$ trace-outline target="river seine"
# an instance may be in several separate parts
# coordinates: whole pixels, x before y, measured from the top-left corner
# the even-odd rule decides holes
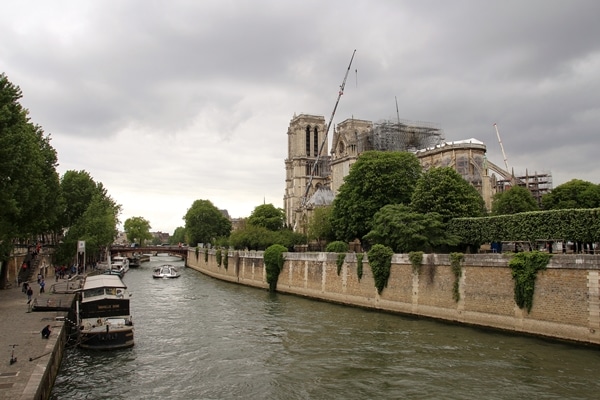
[[[219,281],[184,267],[182,262],[173,257],[152,257],[150,262],[128,272],[123,279],[133,294],[131,304],[135,327],[135,347],[113,352],[84,351],[75,347],[68,347],[52,393],[54,399],[387,399],[600,399],[600,349],[579,346],[370,311],[320,302]],[[162,280],[152,279],[152,267],[168,262],[180,266],[181,278]]]

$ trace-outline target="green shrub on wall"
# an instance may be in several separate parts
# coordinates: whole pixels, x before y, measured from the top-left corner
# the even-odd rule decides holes
[[[348,253],[349,247],[348,243],[341,241],[336,241],[329,243],[326,247],[326,252],[344,253]]]
[[[199,247],[197,246],[196,245],[195,252],[196,260],[198,260],[199,251]]]
[[[223,265],[226,270],[228,269],[228,250],[226,249],[225,248],[224,253],[222,259],[223,257]]]
[[[216,252],[216,258],[217,264],[220,268],[222,261],[222,257],[221,250],[219,247]]]
[[[390,275],[391,265],[391,260],[394,253],[392,249],[386,246],[380,244],[376,244],[368,251],[368,260],[371,268],[378,293],[380,294],[386,286]]]
[[[357,263],[357,272],[358,280],[360,281],[363,275],[363,258],[364,254],[362,253],[358,253],[357,255],[356,253]]]
[[[514,293],[514,298],[517,305],[522,309],[526,309],[528,313],[531,311],[535,285],[536,276],[538,271],[546,269],[548,262],[553,255],[537,251],[532,252],[526,252],[516,253],[509,262],[509,266],[512,271],[512,277],[515,282]]]
[[[276,289],[278,278],[284,263],[284,258],[283,253],[287,252],[287,248],[285,246],[278,244],[274,244],[267,248],[264,252],[263,256],[266,272],[266,278],[269,285],[269,291],[274,292]]]
[[[337,266],[337,275],[339,276],[341,272],[342,267],[345,260],[346,254],[347,253],[339,253],[337,256],[336,264]]]
[[[413,272],[414,273],[418,274],[423,260],[423,254],[425,254],[421,251],[415,251],[413,252],[409,252],[409,259],[411,263]]]
[[[204,251],[204,259],[205,263],[208,263],[208,248],[205,248]]]
[[[461,274],[462,276],[462,270],[461,263],[464,258],[464,253],[451,253],[450,256],[451,268],[455,278],[453,286],[453,298],[457,303],[460,299],[459,285]]]

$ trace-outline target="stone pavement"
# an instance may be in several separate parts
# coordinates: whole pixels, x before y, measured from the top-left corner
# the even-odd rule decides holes
[[[63,341],[59,340],[59,336],[67,333],[63,332],[64,320],[69,314],[65,311],[57,311],[31,312],[27,302],[27,296],[19,286],[8,289],[0,290],[0,358],[0,399],[32,399],[45,398],[39,393],[49,393],[48,368],[56,369],[56,364],[63,353]],[[50,293],[50,288],[53,282],[48,282],[46,287],[47,293],[39,295],[39,285],[35,281],[31,283],[38,304],[67,304],[73,301],[74,294],[56,294]],[[41,331],[45,325],[50,325],[52,332],[49,339],[42,339]],[[11,364],[12,350],[17,361]],[[51,378],[53,383],[55,376]]]

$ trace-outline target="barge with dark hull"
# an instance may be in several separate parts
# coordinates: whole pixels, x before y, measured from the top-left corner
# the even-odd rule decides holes
[[[132,317],[130,311],[130,296],[125,285],[119,276],[102,274],[86,277],[78,304],[79,326],[79,347],[87,349],[104,350],[110,350],[130,347],[134,345],[134,331]]]

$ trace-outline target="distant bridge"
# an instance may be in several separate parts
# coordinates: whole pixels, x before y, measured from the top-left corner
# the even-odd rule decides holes
[[[110,249],[111,256],[118,254],[129,257],[133,256],[135,252],[136,253],[149,254],[153,255],[160,254],[165,254],[176,255],[182,257],[185,261],[187,258],[188,246],[168,245],[157,246],[155,245],[139,247],[121,246],[116,246],[112,245]]]

